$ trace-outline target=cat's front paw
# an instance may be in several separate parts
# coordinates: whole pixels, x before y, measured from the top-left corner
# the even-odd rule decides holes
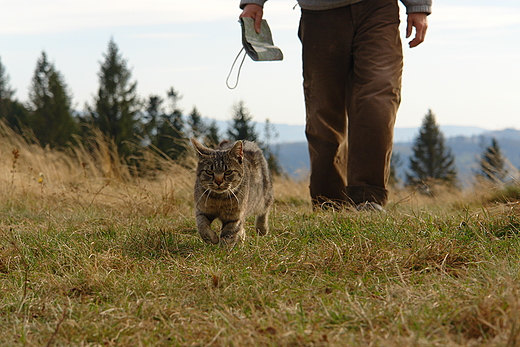
[[[245,239],[245,230],[241,228],[238,232],[234,233],[230,233],[224,232],[221,234],[220,243],[224,246],[234,246],[235,244],[243,242]]]
[[[206,243],[217,244],[219,243],[219,238],[217,234],[211,229],[208,229],[204,230],[199,230],[199,233],[201,237]]]

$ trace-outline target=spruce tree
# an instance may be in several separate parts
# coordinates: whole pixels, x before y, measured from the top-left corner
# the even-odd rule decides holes
[[[0,59],[0,118],[4,118],[4,119],[8,117],[10,113],[10,107],[11,101],[14,95],[14,91],[11,87],[9,83],[10,78],[7,74],[4,66]]]
[[[177,104],[182,97],[172,86],[167,92],[168,99],[170,103],[169,111],[165,111],[162,107],[159,113],[160,115],[157,121],[155,136],[153,136],[152,143],[154,146],[174,160],[179,158],[186,152],[187,146],[187,141],[185,133],[185,124],[182,113]]]
[[[138,117],[140,102],[136,93],[137,82],[131,82],[132,76],[131,71],[127,66],[127,60],[123,58],[116,44],[112,38],[108,45],[108,49],[104,57],[99,74],[99,88],[92,107],[87,107],[90,119],[89,122],[98,128],[116,143],[120,155],[127,158],[133,151],[130,142],[134,141],[138,138],[135,135],[140,133],[142,126]]]
[[[228,136],[230,141],[244,140],[253,141],[258,141],[258,135],[252,122],[253,118],[249,111],[245,106],[243,100],[234,105],[233,110],[232,124],[230,126],[227,131]]]
[[[279,135],[274,125],[270,121],[268,118],[265,122],[264,135],[264,140],[261,146],[269,168],[272,174],[277,176],[281,175],[283,171],[279,163],[277,152],[274,148],[273,141],[277,139]]]
[[[486,148],[482,154],[479,163],[479,171],[477,176],[493,182],[499,183],[504,182],[507,175],[507,171],[505,167],[505,159],[503,155],[496,139],[492,137],[491,145]]]
[[[189,126],[188,135],[189,137],[193,137],[199,139],[205,134],[207,130],[207,126],[203,120],[201,115],[195,106],[192,110],[188,117],[187,124]]]
[[[430,109],[424,118],[419,134],[414,141],[412,150],[413,154],[410,158],[409,168],[410,172],[406,174],[408,185],[415,185],[434,182],[452,185],[456,184],[456,176],[457,174],[454,162],[454,157],[451,153],[451,150],[445,146],[444,136],[436,123],[435,117]]]
[[[9,85],[10,77],[0,59],[0,119],[2,119],[13,129],[19,133],[27,124],[28,118],[28,112],[25,106],[14,98],[15,90]]]
[[[397,171],[403,164],[400,153],[393,152],[391,158],[390,167],[390,171],[388,183],[390,186],[395,187],[400,184],[400,179],[397,174]]]
[[[39,142],[43,145],[49,145],[53,147],[65,146],[71,139],[73,134],[77,132],[77,124],[72,115],[72,98],[62,76],[56,69],[54,65],[48,61],[46,53],[44,51],[38,60],[29,91],[29,103],[30,107],[29,124]]]
[[[143,117],[143,121],[144,137],[149,143],[153,143],[154,140],[157,135],[157,127],[160,120],[164,113],[163,107],[162,105],[164,101],[160,96],[156,95],[150,95],[148,99],[147,103],[145,107],[145,112]]]
[[[204,144],[207,146],[215,148],[220,142],[221,141],[220,137],[219,130],[217,123],[214,119],[209,125],[206,130],[204,137]]]

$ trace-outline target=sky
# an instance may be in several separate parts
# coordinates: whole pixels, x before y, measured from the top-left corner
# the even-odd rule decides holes
[[[246,56],[237,88],[233,90],[226,88],[226,78],[233,62],[241,47],[238,0],[109,0],[26,0],[20,1],[0,0],[0,56],[18,100],[27,101],[29,87],[37,62],[43,51],[62,75],[73,97],[75,109],[83,110],[86,104],[92,104],[99,86],[98,75],[110,39],[114,40],[132,72],[133,80],[137,82],[137,90],[142,99],[154,94],[166,97],[166,91],[172,86],[182,97],[177,104],[187,115],[195,106],[204,117],[220,120],[231,120],[233,105],[242,100],[255,121],[262,122],[268,119],[273,123],[299,125],[305,122],[301,69],[301,47],[297,35],[300,12],[295,0],[269,0],[265,5],[264,16],[271,28],[274,42],[284,52],[284,60],[279,62],[254,62]],[[431,109],[440,125],[476,126],[491,130],[510,128],[520,129],[520,0],[489,1],[479,0],[434,0],[426,41],[417,48],[410,49],[404,36],[406,17],[404,8],[401,4],[401,28],[405,61],[401,106],[399,110],[396,127],[419,127],[426,112]],[[235,69],[231,82],[237,77]]]

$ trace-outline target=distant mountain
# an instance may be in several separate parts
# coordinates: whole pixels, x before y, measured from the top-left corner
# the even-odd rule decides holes
[[[446,138],[454,137],[459,136],[474,136],[483,134],[487,132],[487,130],[479,127],[463,126],[440,126],[440,129],[443,133]],[[419,127],[410,127],[406,128],[395,128],[394,133],[394,142],[411,142],[418,136],[419,132]]]
[[[520,131],[515,129],[510,128],[499,131],[488,131],[482,134],[483,135],[487,137],[494,138],[498,140],[520,140]]]
[[[516,168],[520,168],[520,130],[507,129],[502,131],[485,131],[479,135],[465,136],[446,137],[446,145],[451,148],[452,153],[455,157],[455,162],[458,172],[458,177],[462,184],[466,184],[470,182],[478,168],[478,160],[485,148],[490,145],[492,138],[496,138],[503,154],[507,158],[511,165]],[[306,141],[295,143],[282,143],[275,146],[281,164],[285,171],[293,177],[297,177],[309,172],[309,161]],[[413,141],[408,142],[398,142],[394,143],[394,153],[399,154],[402,165],[396,168],[399,177],[404,178],[405,173],[408,169],[409,162],[409,158],[412,154],[412,149]]]
[[[275,124],[273,122],[272,125],[275,131],[273,135],[277,135],[272,139],[272,143],[290,143],[297,142],[306,141],[304,132],[305,126],[301,125]],[[216,123],[220,131],[221,136],[225,137],[227,131],[231,124],[231,120],[225,121],[217,120]],[[266,122],[253,122],[255,129],[258,133],[261,140],[265,139],[265,130]],[[209,124],[214,120],[208,119],[203,120]]]
[[[455,157],[458,172],[458,176],[462,183],[471,181],[478,168],[478,160],[483,151],[490,143],[492,138],[496,138],[503,153],[514,167],[520,167],[520,131],[515,129],[506,129],[498,131],[490,131],[479,127],[465,126],[439,126],[446,139],[446,145],[450,147]],[[290,175],[294,177],[305,175],[309,172],[309,162],[304,125],[272,124],[277,135],[271,141],[274,150],[284,170]],[[396,128],[394,132],[394,153],[400,154],[402,165],[396,169],[399,177],[403,177],[408,169],[409,159],[412,153],[411,146],[419,131],[419,127]],[[259,122],[254,122],[256,130],[262,142],[265,138],[265,123]],[[221,133],[224,138],[231,121],[216,121]]]
[[[278,124],[272,123],[273,126],[278,137],[273,139],[273,143],[287,143],[302,142],[306,141],[305,134],[305,125],[298,125]],[[490,131],[479,127],[465,126],[440,126],[440,129],[444,134],[446,138],[458,136],[472,136],[481,135]],[[394,133],[394,142],[412,142],[414,138],[418,135],[419,127],[409,127],[405,128],[395,128]],[[265,122],[253,122],[256,130],[259,133],[260,139],[264,139],[265,129]],[[224,135],[231,124],[231,120],[227,121],[216,121],[222,135]],[[503,132],[515,131],[514,129],[508,129]],[[213,120],[205,119],[206,122],[210,122]]]
[[[284,171],[294,178],[304,177],[309,171],[310,164],[308,152],[307,142],[294,142],[292,143],[282,143],[274,146],[274,150]]]

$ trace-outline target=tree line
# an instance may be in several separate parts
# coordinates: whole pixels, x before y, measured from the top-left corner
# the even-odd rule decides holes
[[[151,95],[147,98],[141,98],[137,93],[137,81],[133,80],[127,61],[122,55],[115,41],[111,39],[98,71],[99,87],[91,103],[87,103],[83,111],[73,110],[71,94],[63,76],[49,59],[45,50],[38,59],[29,89],[28,101],[24,103],[14,98],[14,91],[9,82],[10,78],[0,59],[0,119],[17,132],[44,146],[58,149],[72,146],[87,137],[95,130],[99,130],[115,144],[119,157],[123,162],[131,163],[142,148],[152,148],[161,155],[176,160],[186,154],[190,137],[194,137],[209,146],[215,147],[223,138],[216,122],[206,122],[195,106],[186,116],[178,106],[178,102],[182,97],[179,92],[172,87],[166,91],[164,97],[160,95]],[[253,118],[242,100],[233,106],[232,120],[225,134],[226,139],[256,141],[264,151],[273,172],[279,175],[281,171],[275,153],[271,149],[269,136],[274,135],[272,128],[267,129],[265,142],[260,139],[253,123]]]
[[[427,114],[425,115],[417,137],[413,140],[412,155],[409,159],[409,170],[406,171],[404,185],[418,188],[425,192],[430,193],[430,187],[437,184],[445,185],[453,187],[458,187],[457,172],[455,164],[455,158],[450,148],[445,145],[445,138],[437,123],[432,110],[428,110]],[[506,159],[503,155],[497,140],[493,138],[490,143],[481,154],[479,159],[477,171],[475,173],[476,179],[497,183],[506,183],[508,176],[508,171],[506,167]],[[394,154],[392,160],[390,182],[395,185],[400,182],[396,175],[396,167],[403,164],[398,154]]]
[[[0,59],[0,116],[12,129],[44,146],[55,148],[69,147],[89,136],[93,131],[98,130],[114,143],[121,160],[138,168],[138,163],[135,159],[142,148],[151,148],[163,156],[176,160],[186,154],[190,137],[194,137],[209,146],[215,146],[224,138],[231,140],[248,140],[257,142],[263,150],[273,174],[281,174],[282,170],[269,142],[277,135],[270,122],[266,120],[265,138],[261,141],[255,129],[252,116],[242,100],[233,106],[231,124],[223,136],[215,121],[206,123],[195,106],[186,116],[177,104],[182,97],[172,86],[163,95],[151,95],[143,100],[137,93],[137,81],[133,81],[131,72],[116,43],[111,38],[99,71],[99,88],[91,103],[86,104],[83,111],[75,111],[72,107],[72,96],[63,76],[49,59],[44,51],[38,59],[29,89],[28,101],[24,103],[16,100],[5,68]],[[419,134],[415,140],[404,184],[408,186],[426,186],[436,183],[457,186],[457,173],[451,149],[445,146],[444,137],[437,124],[433,113],[430,109],[425,116]],[[476,175],[480,178],[496,182],[503,182],[507,177],[504,158],[497,142],[495,138],[482,154]],[[397,154],[392,159],[390,181],[397,185],[396,167],[403,164]]]

